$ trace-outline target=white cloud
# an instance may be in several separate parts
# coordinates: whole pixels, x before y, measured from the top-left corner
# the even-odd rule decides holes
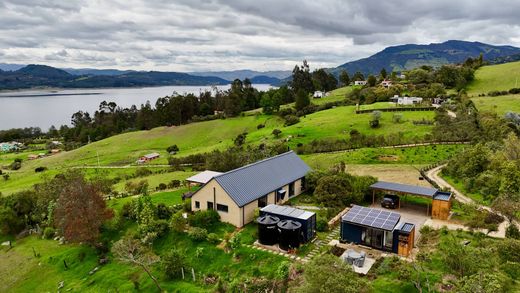
[[[23,0],[0,1],[0,54],[4,63],[41,63],[62,67],[92,67],[96,68],[115,67],[123,69],[187,71],[200,70],[223,70],[249,68],[258,70],[289,69],[306,58],[313,67],[336,66],[347,61],[369,56],[387,46],[408,43],[441,42],[450,39],[459,39],[520,46],[520,19],[516,15],[520,8],[520,1],[495,0],[491,6],[485,1],[420,0],[416,1],[334,0],[312,1],[267,0],[263,1],[211,0],[146,1],[141,0],[84,1]]]

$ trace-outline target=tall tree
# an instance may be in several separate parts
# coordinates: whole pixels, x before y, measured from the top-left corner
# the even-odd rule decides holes
[[[55,218],[54,223],[61,231],[66,240],[73,242],[84,242],[92,244],[98,239],[100,226],[107,220],[113,217],[113,211],[107,208],[104,200],[99,190],[98,186],[86,181],[81,173],[76,173],[71,176],[67,184],[62,190],[57,202],[54,216]]]
[[[344,86],[348,86],[350,83],[350,78],[348,72],[345,70],[343,70],[340,74],[339,79],[342,85]]]
[[[305,59],[301,67],[297,65],[295,67],[293,70],[292,80],[291,85],[294,92],[297,93],[302,90],[308,94],[309,93],[314,91],[314,87],[312,77],[310,72],[309,65]]]
[[[295,106],[296,110],[301,110],[310,104],[310,100],[308,92],[307,92],[302,89],[300,89],[297,93],[296,97]]]
[[[374,87],[376,84],[377,80],[375,76],[373,75],[369,75],[367,80],[367,84],[371,87]]]
[[[380,76],[382,80],[383,78],[383,80],[387,78],[387,72],[385,68],[382,68],[380,72]]]
[[[363,81],[365,79],[363,74],[359,71],[358,71],[353,75],[352,80],[353,81]]]

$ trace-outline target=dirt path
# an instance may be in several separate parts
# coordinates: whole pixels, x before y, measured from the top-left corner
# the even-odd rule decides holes
[[[493,232],[488,233],[489,236],[494,237],[501,238],[505,238],[505,232],[509,222],[506,217],[505,217],[498,212],[489,207],[476,202],[472,199],[464,195],[459,191],[439,176],[440,171],[447,165],[444,164],[430,170],[425,174],[442,188],[448,188],[453,192],[454,198],[460,202],[467,204],[475,204],[479,209],[483,209],[500,215],[506,219],[498,226],[498,230]],[[461,225],[454,224],[450,226],[448,224],[448,229],[452,228],[457,229],[462,228]],[[439,228],[440,224],[433,221],[432,220],[429,224],[435,228]],[[514,224],[518,226],[518,222]]]

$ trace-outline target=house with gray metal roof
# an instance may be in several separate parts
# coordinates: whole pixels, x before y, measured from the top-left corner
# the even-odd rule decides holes
[[[222,221],[241,227],[253,220],[255,209],[264,207],[270,204],[283,204],[291,198],[302,193],[305,185],[305,176],[310,170],[309,166],[292,151],[263,160],[214,176],[197,191],[192,196],[191,203],[193,211],[213,209],[219,213]]]

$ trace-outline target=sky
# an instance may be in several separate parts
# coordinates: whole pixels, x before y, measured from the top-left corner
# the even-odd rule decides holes
[[[65,0],[0,0],[0,63],[43,64],[64,68],[106,68],[171,71],[214,71],[243,69],[264,70],[290,70],[305,58],[313,68],[337,66],[346,62],[369,56],[389,46],[410,43],[426,44],[454,39],[483,42],[498,45],[511,45],[520,47],[520,1],[446,0],[397,0],[393,1],[359,0],[242,0],[147,0]]]

